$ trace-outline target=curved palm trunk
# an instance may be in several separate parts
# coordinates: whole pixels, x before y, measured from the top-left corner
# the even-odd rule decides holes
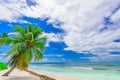
[[[39,80],[56,80],[56,79],[43,75],[39,74],[29,70],[23,70],[27,72],[28,72],[33,75],[37,76],[41,79]]]
[[[2,76],[8,76],[15,68],[16,67],[11,67],[9,71],[3,74]]]

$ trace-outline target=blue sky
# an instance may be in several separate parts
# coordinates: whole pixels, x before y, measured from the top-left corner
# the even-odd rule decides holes
[[[87,1],[79,0],[70,1],[68,0],[46,0],[48,1],[42,0],[1,0],[0,3],[0,33],[1,35],[3,31],[10,34],[15,25],[27,26],[28,23],[32,23],[34,25],[39,25],[45,32],[43,34],[48,35],[49,39],[46,42],[46,49],[44,53],[44,57],[43,62],[120,62],[120,1],[118,0],[90,0],[92,1],[86,0]],[[4,53],[0,54],[0,60],[3,60],[3,56],[9,48],[10,47],[3,46],[0,50]]]

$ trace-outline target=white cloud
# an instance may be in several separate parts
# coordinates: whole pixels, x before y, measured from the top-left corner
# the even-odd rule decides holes
[[[54,55],[56,54],[52,55],[54,54],[50,54],[48,55],[43,55],[46,57],[62,57],[64,55],[58,54]]]
[[[120,10],[118,10],[111,18],[113,22],[120,20]]]
[[[120,55],[118,54],[109,54],[107,55],[103,55],[96,57],[88,57],[88,60],[89,58],[91,62],[111,62],[112,60],[112,62],[116,61],[119,62],[120,61],[119,57],[120,59]]]
[[[50,42],[63,42],[62,35],[63,37],[63,34],[59,34],[51,33],[43,33],[43,35],[46,35],[48,37],[46,45],[48,47]]]
[[[37,18],[46,19],[44,18],[49,18],[48,23],[53,23],[53,24],[57,21],[59,21],[63,23],[64,24],[58,27],[57,25],[57,28],[63,29],[65,33],[64,34],[66,35],[60,34],[56,34],[52,33],[48,34],[50,38],[49,38],[48,42],[52,41],[56,42],[63,41],[67,46],[68,47],[64,49],[67,50],[72,50],[77,52],[90,51],[94,54],[96,54],[100,56],[104,54],[110,55],[109,54],[109,52],[112,51],[120,51],[120,43],[116,43],[112,41],[120,38],[120,18],[119,16],[120,10],[116,11],[117,12],[113,14],[112,11],[116,8],[119,3],[120,5],[120,0],[90,0],[92,1],[86,0],[73,0],[75,1],[69,0],[64,0],[66,1],[60,0],[48,0],[50,1],[42,0],[36,0],[34,1],[38,4],[34,6],[29,6],[26,4],[26,0],[22,0],[16,1],[12,0],[7,2],[4,2],[0,1],[0,11],[1,9],[0,16],[0,20],[5,20],[11,22],[15,22],[19,21],[22,16]],[[108,16],[113,23],[114,24],[105,26],[104,18]],[[108,28],[104,30],[104,27]]]
[[[10,36],[11,35],[18,35],[20,33],[15,32],[11,32],[7,34]]]
[[[63,41],[62,38],[62,34],[49,33],[46,33],[44,34],[48,36],[48,41],[55,42],[62,42]]]
[[[43,57],[42,62],[68,62],[69,61],[70,63],[70,60],[66,60],[65,58],[56,58],[58,59],[54,58],[49,58],[51,57],[47,58],[48,57],[44,58]]]

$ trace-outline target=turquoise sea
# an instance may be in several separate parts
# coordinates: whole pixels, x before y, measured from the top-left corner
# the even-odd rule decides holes
[[[32,63],[30,64],[30,68],[33,69],[38,70],[36,71],[42,70],[50,72],[52,72],[62,75],[67,76],[73,78],[75,78],[75,80],[120,80],[120,63],[105,63],[107,62],[101,63],[59,63],[55,62],[57,63]]]

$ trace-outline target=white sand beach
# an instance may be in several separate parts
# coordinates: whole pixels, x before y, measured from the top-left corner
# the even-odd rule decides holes
[[[2,73],[3,75],[6,71],[7,73],[7,70],[0,71],[0,80],[42,80],[37,76],[31,75],[31,74],[25,71],[20,71],[22,70],[15,69],[10,75],[6,77],[7,76],[2,76]],[[39,74],[48,76],[49,77],[53,78],[57,80],[74,80],[72,79],[71,78],[60,75],[53,73],[41,71],[42,72],[38,72],[34,70],[31,70]]]
[[[16,69],[10,74],[10,75],[6,77],[7,76],[2,76],[2,74],[4,74],[7,70],[0,71],[0,80],[40,80],[39,77],[32,75],[24,71],[23,71]]]

